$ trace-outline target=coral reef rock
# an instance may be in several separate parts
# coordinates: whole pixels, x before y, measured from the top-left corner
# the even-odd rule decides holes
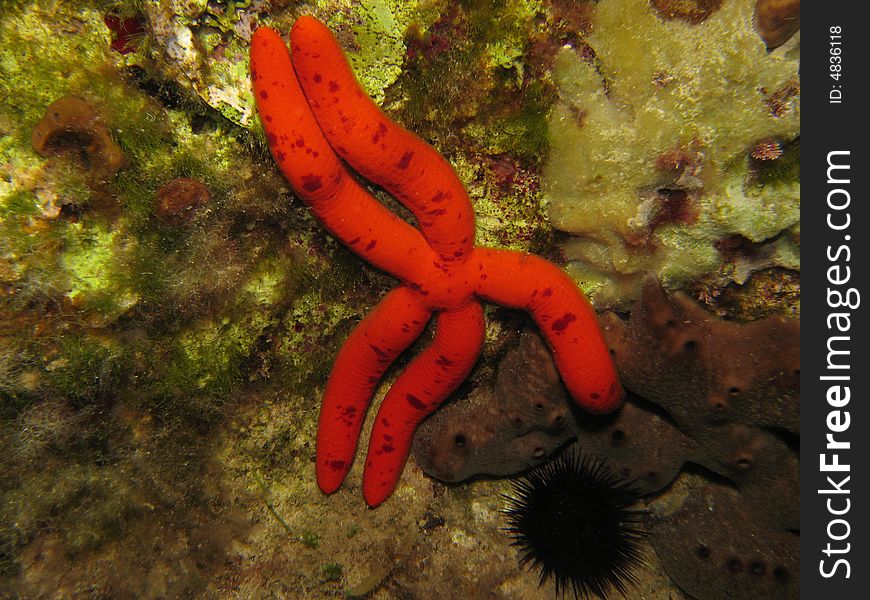
[[[721,8],[724,0],[650,0],[650,4],[658,16],[664,20],[670,20],[679,19],[691,24],[697,24],[706,20],[714,13]]]
[[[601,306],[620,305],[625,308],[638,297],[645,275],[653,272],[669,290],[706,275],[743,284],[752,270],[733,268],[717,248],[718,240],[737,235],[770,249],[765,261],[751,267],[778,266],[798,270],[799,172],[790,156],[776,157],[764,178],[759,178],[751,154],[760,140],[773,139],[796,146],[799,132],[798,59],[785,47],[770,53],[754,24],[755,0],[734,0],[726,3],[629,0],[601,0],[592,11],[592,32],[583,40],[594,53],[594,61],[580,48],[565,45],[556,56],[553,74],[560,98],[548,121],[551,145],[542,183],[553,228],[569,234],[562,243],[570,272]]]

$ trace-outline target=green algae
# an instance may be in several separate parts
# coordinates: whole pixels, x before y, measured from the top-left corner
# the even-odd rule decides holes
[[[146,3],[142,8],[153,24],[154,42],[163,49],[164,70],[169,77],[181,83],[229,120],[246,127],[256,127],[254,117],[255,107],[248,74],[248,43],[255,24],[270,25],[286,34],[297,16],[311,12],[331,26],[348,47],[348,57],[367,91],[378,101],[383,101],[385,89],[392,84],[401,73],[405,49],[403,35],[409,23],[418,21],[434,14],[431,7],[395,0],[360,0],[356,2],[338,2],[334,0],[320,0],[311,6],[294,7],[290,12],[274,11],[274,16],[264,13],[262,3],[246,1],[192,2],[185,0],[174,0],[160,3]]]
[[[2,85],[10,100],[0,110],[0,145],[5,177],[0,180],[0,426],[4,459],[0,465],[0,566],[4,575],[16,575],[15,589],[30,597],[44,595],[27,554],[44,545],[59,549],[61,559],[46,563],[47,577],[97,578],[114,590],[113,574],[97,568],[69,572],[67,564],[87,565],[90,556],[117,556],[118,573],[135,573],[133,581],[148,580],[114,544],[138,535],[168,550],[173,544],[147,525],[154,510],[189,531],[209,512],[200,502],[211,434],[232,409],[237,392],[250,383],[289,384],[313,400],[337,343],[319,336],[319,319],[340,324],[372,300],[347,280],[357,277],[361,266],[323,238],[322,229],[290,199],[274,172],[254,163],[265,154],[244,131],[213,115],[211,130],[194,130],[191,114],[211,113],[194,97],[171,97],[165,73],[128,70],[132,59],[109,52],[109,34],[98,11],[37,1],[3,18]],[[95,178],[75,156],[38,157],[30,146],[30,133],[49,103],[72,93],[92,104],[126,154],[127,166],[115,175]],[[154,218],[155,192],[176,177],[193,177],[206,184],[212,197],[187,226],[171,227]],[[286,310],[329,277],[321,303],[345,302],[357,308],[334,312],[296,311],[293,322],[284,321]],[[294,364],[302,350],[291,342],[285,358],[270,342],[300,324],[310,332],[307,341],[319,348],[309,362]],[[203,567],[187,566],[190,577],[177,580],[182,589],[196,589]],[[161,492],[161,499],[141,493],[142,475]],[[295,418],[310,439],[314,418]],[[208,533],[205,546],[220,548],[223,537]],[[21,476],[31,464],[40,464],[40,475]],[[174,556],[186,562],[181,547]],[[154,66],[140,55],[144,68]]]
[[[132,290],[116,286],[112,271],[117,271],[124,262],[122,255],[128,250],[118,231],[109,231],[104,223],[90,223],[78,222],[69,225],[63,235],[67,242],[64,249],[58,257],[60,267],[65,271],[69,278],[69,285],[65,295],[74,303],[79,303],[90,309],[95,309],[110,322],[131,308],[138,300],[138,295]]]
[[[456,142],[453,128],[460,129],[468,144],[478,145],[491,154],[509,153],[529,160],[540,160],[546,148],[546,117],[555,98],[548,82],[530,75],[527,63],[531,37],[541,28],[535,23],[542,13],[542,3],[535,1],[500,2],[474,1],[446,7],[438,19],[425,27],[419,26],[409,38],[412,49],[401,83],[402,98],[395,102],[401,121],[412,130],[422,132],[448,155],[457,151],[446,144]]]

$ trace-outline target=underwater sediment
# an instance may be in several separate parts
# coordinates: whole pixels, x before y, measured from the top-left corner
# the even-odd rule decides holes
[[[799,312],[799,90],[797,78],[799,38],[769,2],[524,1],[404,2],[377,0],[140,2],[131,0],[15,1],[0,16],[0,364],[0,597],[372,597],[552,597],[552,590],[523,569],[504,529],[506,480],[443,485],[410,461],[392,498],[373,511],[360,501],[361,460],[352,467],[344,491],[326,497],[315,487],[313,459],[320,398],[335,355],[351,330],[396,282],[365,263],[322,229],[278,174],[256,116],[246,60],[252,33],[261,24],[286,32],[300,14],[314,14],[335,33],[369,95],[400,123],[432,144],[454,167],[475,207],[477,244],[531,252],[563,265],[599,308],[614,307],[626,318],[650,273],[701,300],[699,311],[740,322]],[[544,393],[547,416],[565,426],[547,430],[546,450],[528,449],[538,462],[574,436],[593,438],[567,407],[557,377],[529,383],[519,376],[550,356],[529,357],[521,313],[488,306],[485,353],[444,416],[494,389]],[[707,472],[680,479],[659,527],[654,524],[636,586],[649,597],[704,596],[695,579],[672,572],[680,555],[669,531],[703,498],[729,498],[733,521],[752,531],[795,536],[793,523],[776,521]],[[722,578],[764,581],[788,590],[797,578],[789,562],[764,558],[762,578],[752,552],[719,555],[712,539],[710,563],[726,560]],[[749,421],[734,435],[750,447],[758,439],[791,453],[793,423]],[[388,373],[377,400],[431,337],[430,331]],[[477,426],[498,422],[495,437],[511,440],[510,425],[463,408]],[[634,411],[631,401],[617,419],[661,420],[661,414]],[[688,454],[689,442],[674,443],[682,459],[715,461],[719,454]],[[597,453],[620,466],[609,432]],[[391,210],[412,217],[387,194],[372,190]],[[739,574],[726,568],[738,556]]]

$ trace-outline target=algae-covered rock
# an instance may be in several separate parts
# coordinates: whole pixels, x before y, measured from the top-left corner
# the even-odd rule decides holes
[[[302,14],[314,14],[336,31],[348,51],[349,60],[369,94],[377,101],[384,101],[384,90],[400,76],[405,49],[403,36],[409,22],[426,14],[427,10],[418,7],[418,2],[400,2],[396,0],[362,0],[358,2],[323,0],[296,7],[256,0],[221,2],[172,0],[143,4],[157,53],[164,61],[167,74],[192,90],[209,105],[234,122],[247,127],[255,125],[255,110],[248,71],[248,48],[252,33],[260,25],[271,25],[286,35],[295,18]]]
[[[645,273],[654,272],[669,288],[717,271],[726,263],[716,243],[727,236],[740,236],[753,242],[774,245],[767,264],[798,268],[796,227],[799,219],[798,168],[783,168],[791,159],[782,155],[761,166],[751,153],[761,140],[780,140],[796,151],[795,140],[799,134],[798,61],[783,52],[769,53],[753,24],[754,3],[750,0],[727,2],[700,23],[661,19],[644,0],[601,0],[592,15],[593,31],[586,39],[595,57],[588,61],[575,48],[566,47],[558,54],[554,72],[561,98],[549,121],[552,145],[544,179],[550,217],[555,227],[570,234],[564,246],[572,274],[588,289],[597,290],[599,302],[626,302],[636,296]],[[748,274],[732,268],[731,278],[740,282]]]

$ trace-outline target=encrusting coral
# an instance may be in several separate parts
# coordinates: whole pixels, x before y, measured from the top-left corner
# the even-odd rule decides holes
[[[732,280],[742,284],[749,272],[731,267],[717,249],[718,241],[735,235],[769,249],[766,265],[798,269],[799,182],[785,157],[770,162],[782,164],[759,181],[750,154],[760,141],[772,139],[795,145],[799,130],[798,59],[783,48],[770,54],[753,23],[754,0],[735,0],[723,3],[655,2],[668,6],[667,14],[682,13],[672,5],[705,4],[697,19],[665,17],[645,0],[601,0],[591,14],[592,32],[583,39],[586,46],[567,46],[559,52],[553,69],[560,99],[550,118],[551,150],[542,183],[554,227],[571,235],[563,243],[571,274],[595,295],[598,305],[620,304],[624,309],[637,296],[646,273],[655,274],[669,290],[706,275],[721,285]]]
[[[582,451],[605,458],[612,469],[631,480],[646,495],[656,495],[701,467],[702,472],[682,494],[672,492],[653,503],[648,521],[652,542],[672,578],[693,596],[717,598],[750,591],[761,597],[788,597],[793,593],[797,571],[799,468],[796,446],[799,433],[799,323],[776,315],[746,324],[715,318],[682,294],[666,295],[656,280],[648,279],[627,323],[611,312],[603,317],[603,327],[620,375],[630,394],[623,408],[609,416],[580,415],[557,427],[543,415],[559,415],[567,406],[556,374],[538,338],[526,335],[519,347],[501,362],[497,391],[473,407],[477,415],[486,415],[487,422],[470,423],[468,409],[475,401],[455,402],[423,424],[415,442],[415,455],[427,474],[453,482],[477,475],[517,473],[538,462],[563,440],[576,436]],[[525,436],[533,429],[543,436],[541,456],[515,452]],[[533,415],[526,426],[513,422],[518,417]],[[715,516],[696,514],[714,505]],[[528,392],[539,388],[546,398]]]

